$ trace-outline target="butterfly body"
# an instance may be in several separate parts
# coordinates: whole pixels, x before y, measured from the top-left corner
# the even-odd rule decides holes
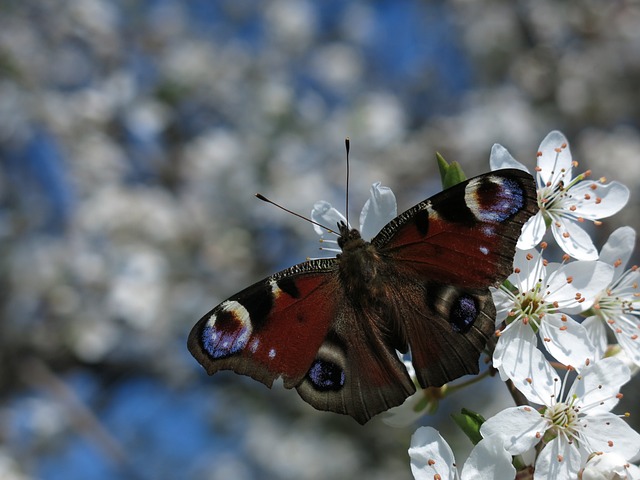
[[[296,388],[303,399],[318,409],[348,414],[363,424],[374,415],[400,403],[416,389],[397,353],[410,351],[417,378],[422,387],[438,386],[466,374],[478,373],[478,358],[495,328],[495,310],[488,287],[496,285],[510,274],[515,245],[523,223],[536,212],[535,187],[531,175],[517,170],[506,170],[480,176],[446,190],[406,211],[387,224],[370,242],[363,240],[358,231],[340,223],[338,243],[342,251],[336,258],[312,260],[293,266],[249,287],[217,306],[193,327],[188,343],[190,351],[210,374],[226,368],[250,376],[270,387],[276,378],[282,377],[286,388]]]

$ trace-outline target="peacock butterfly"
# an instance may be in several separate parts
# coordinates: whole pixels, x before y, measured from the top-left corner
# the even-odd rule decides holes
[[[359,232],[343,223],[338,224],[340,254],[333,258],[309,260],[275,274],[237,293],[206,314],[192,329],[187,348],[210,375],[225,368],[253,378],[270,387],[275,379],[282,376],[285,388],[296,388],[301,397],[315,408],[349,415],[362,424],[377,414],[401,403],[416,389],[397,353],[410,351],[417,378],[421,387],[438,386],[467,374],[477,374],[480,354],[494,331],[495,307],[488,287],[497,285],[511,273],[516,243],[525,222],[537,211],[535,180],[526,172],[510,169],[485,174],[456,185],[420,203],[393,219],[369,242],[363,240]]]

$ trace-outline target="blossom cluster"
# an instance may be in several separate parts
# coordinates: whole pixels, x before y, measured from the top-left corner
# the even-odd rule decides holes
[[[591,180],[591,172],[573,173],[578,165],[572,158],[568,142],[562,133],[553,130],[542,142],[537,153],[535,172],[539,212],[525,224],[518,242],[512,275],[493,293],[497,311],[496,322],[498,340],[493,355],[493,364],[504,381],[511,382],[526,399],[525,404],[508,408],[485,421],[480,427],[481,441],[476,444],[461,472],[462,478],[514,478],[518,470],[533,471],[534,479],[640,478],[640,469],[632,463],[640,458],[640,435],[611,410],[621,397],[620,389],[640,366],[639,276],[636,266],[624,270],[635,246],[635,231],[629,227],[621,227],[613,232],[599,254],[584,226],[587,221],[597,226],[601,220],[620,211],[628,201],[629,189],[619,182],[605,183],[606,179]],[[423,427],[414,434],[410,451],[412,471],[417,479],[458,477],[450,449],[434,429]],[[526,167],[514,159],[504,147],[495,144],[491,153],[491,169],[514,168],[528,171]],[[561,263],[548,262],[544,257],[548,244],[543,241],[548,230],[556,244],[565,253]],[[617,345],[608,345],[607,325],[617,339]]]
[[[423,426],[414,433],[409,451],[412,471],[416,479],[508,479],[527,471],[536,479],[640,479],[640,469],[632,463],[640,459],[640,435],[619,416],[611,412],[621,397],[620,389],[640,367],[640,308],[639,271],[635,266],[626,268],[635,244],[636,233],[630,226],[616,229],[598,253],[587,229],[623,209],[629,199],[629,189],[621,183],[591,178],[591,171],[573,174],[578,165],[572,158],[568,142],[562,133],[553,130],[541,143],[534,172],[539,210],[522,228],[513,265],[513,272],[501,286],[492,291],[496,308],[496,345],[492,354],[493,366],[503,380],[519,391],[522,401],[482,422],[479,428],[480,439],[459,473],[451,449],[435,429]],[[375,184],[359,222],[364,232],[374,231],[396,216],[395,198],[388,188]],[[513,168],[529,171],[524,165],[514,159],[504,147],[495,144],[490,157],[491,170]],[[398,408],[388,423],[401,423],[414,418],[415,404],[425,396],[419,393]],[[326,203],[317,203],[311,218],[332,224],[344,218]],[[564,252],[561,262],[550,262],[544,254],[552,249],[546,237]],[[607,330],[611,331],[617,343],[609,346]]]

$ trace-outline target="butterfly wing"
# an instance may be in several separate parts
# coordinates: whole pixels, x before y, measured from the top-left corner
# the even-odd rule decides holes
[[[283,377],[284,385],[288,388],[298,385],[307,373],[318,350],[326,337],[336,313],[337,303],[326,300],[340,294],[335,277],[336,259],[323,259],[305,262],[275,274],[247,288],[223,302],[201,318],[191,331],[188,341],[188,349],[210,375],[220,370],[232,370],[240,374],[248,375],[270,387],[276,378]]]
[[[372,241],[386,262],[390,287],[402,285],[387,295],[398,314],[396,319],[411,350],[413,364],[421,387],[438,386],[468,373],[478,373],[478,358],[495,329],[495,308],[488,288],[504,280],[511,272],[516,243],[523,225],[537,210],[535,185],[532,176],[519,170],[503,170],[476,177],[446,190],[415,206],[386,225]]]
[[[346,297],[338,276],[336,259],[323,259],[305,262],[278,273],[245,289],[214,308],[193,327],[188,340],[188,349],[210,375],[220,370],[231,370],[251,377],[270,387],[275,379],[281,377],[286,388],[296,388],[303,399],[316,408],[350,415],[363,424],[374,415],[402,403],[415,388],[402,363],[378,326],[381,320],[366,318],[367,312],[355,310]]]

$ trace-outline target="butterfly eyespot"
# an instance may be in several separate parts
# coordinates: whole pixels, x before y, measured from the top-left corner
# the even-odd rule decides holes
[[[249,312],[238,302],[230,300],[221,304],[219,308],[212,314],[202,331],[202,341],[204,349],[214,358],[223,358],[234,354],[245,348],[251,335],[252,331]]]
[[[506,221],[522,209],[525,201],[525,193],[518,181],[508,178],[493,176],[487,176],[470,181],[466,188],[465,198],[467,205],[478,221],[485,222],[502,223]]]
[[[320,359],[316,359],[313,363],[307,375],[310,381],[316,390],[325,391],[336,391],[341,389],[345,383],[345,371],[338,365],[330,361]]]
[[[454,331],[461,333],[466,333],[474,323],[478,315],[479,311],[476,299],[469,295],[463,294],[456,299],[452,304],[449,316],[449,321]]]

